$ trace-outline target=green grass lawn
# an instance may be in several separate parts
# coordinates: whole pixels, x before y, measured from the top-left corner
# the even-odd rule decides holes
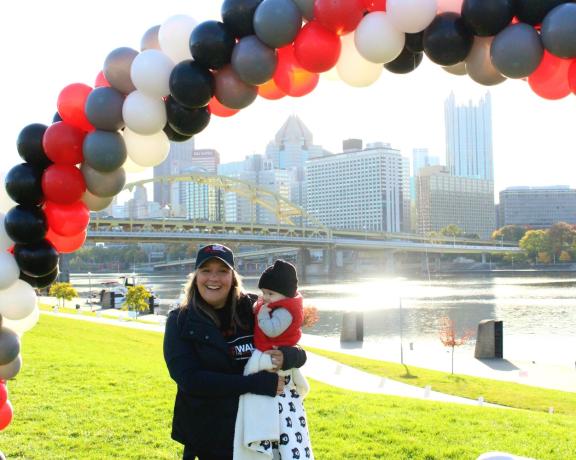
[[[9,382],[10,397],[15,409],[15,417],[11,425],[0,434],[0,449],[11,459],[115,459],[177,459],[181,454],[181,447],[170,439],[170,423],[175,386],[168,376],[162,358],[160,334],[43,315],[38,325],[23,337],[24,368],[15,381]],[[576,431],[576,417],[530,411],[489,409],[350,392],[312,381],[312,389],[306,405],[316,458],[320,460],[415,459],[473,459],[486,450],[502,450],[542,459],[576,459],[576,449],[573,435]]]
[[[510,407],[547,412],[551,406],[556,413],[576,416],[576,393],[545,389],[509,382],[505,382],[484,378],[454,374],[393,363],[349,355],[344,353],[328,351],[311,347],[305,347],[309,351],[370,373],[424,388],[429,384],[433,390],[445,393],[475,399],[482,395],[486,401]]]

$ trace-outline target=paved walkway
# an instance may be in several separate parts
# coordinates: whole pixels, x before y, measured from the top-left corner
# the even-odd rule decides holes
[[[502,407],[484,402],[480,394],[477,399],[469,399],[445,394],[435,391],[429,387],[423,388],[406,384],[364,372],[312,353],[308,353],[308,361],[302,370],[306,376],[340,388],[356,391],[385,394],[437,401],[492,407]],[[534,365],[528,370],[521,368],[507,361],[499,360],[487,364],[481,361],[460,356],[454,359],[458,364],[456,369],[458,373],[483,376],[502,380],[519,381],[525,383],[550,388],[561,387],[567,391],[576,391],[576,370],[557,369],[554,373],[542,365]],[[111,318],[42,311],[42,314],[141,330],[163,333],[165,317],[156,315],[141,315],[138,321],[130,321],[126,312],[115,310],[105,310],[100,314],[117,318]],[[383,358],[383,350],[361,344],[350,344],[343,348],[337,340],[323,337],[304,334],[301,341],[303,345],[389,361],[398,361],[391,353]],[[449,359],[443,356],[434,360],[423,353],[419,354],[412,351],[406,353],[404,363],[419,367],[443,370],[449,370]],[[565,379],[569,382],[557,382],[556,379]]]

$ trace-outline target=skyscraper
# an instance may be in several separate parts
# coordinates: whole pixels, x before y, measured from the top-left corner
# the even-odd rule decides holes
[[[493,165],[492,138],[491,103],[490,94],[486,93],[475,106],[470,100],[467,105],[457,105],[454,94],[452,92],[445,102],[446,159],[447,165],[450,175],[493,181],[494,176]]]
[[[195,142],[193,138],[185,142],[178,143],[172,142],[168,156],[163,163],[153,168],[153,178],[180,175],[193,166],[193,153],[195,149]],[[154,201],[158,202],[162,207],[179,202],[179,183],[172,184],[156,182],[154,184]]]

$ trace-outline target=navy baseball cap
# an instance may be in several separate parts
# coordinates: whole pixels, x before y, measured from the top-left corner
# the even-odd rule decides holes
[[[198,269],[207,261],[210,259],[215,258],[221,261],[225,264],[232,269],[234,269],[234,256],[232,251],[227,247],[222,245],[216,244],[212,244],[203,247],[199,249],[196,257],[195,268]]]

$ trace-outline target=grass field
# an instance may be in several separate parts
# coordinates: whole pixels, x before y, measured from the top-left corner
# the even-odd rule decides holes
[[[11,459],[178,459],[181,454],[181,447],[170,439],[170,424],[175,385],[169,378],[162,359],[160,334],[84,322],[43,315],[38,325],[23,337],[24,368],[16,380],[9,382],[10,397],[15,409],[15,417],[11,425],[0,434],[0,449]],[[306,405],[315,455],[318,460],[347,459],[427,459],[473,459],[486,450],[502,450],[541,459],[576,459],[576,419],[575,415],[549,414],[536,411],[480,408],[350,392],[312,381],[312,390]],[[500,383],[503,393],[509,384]]]

